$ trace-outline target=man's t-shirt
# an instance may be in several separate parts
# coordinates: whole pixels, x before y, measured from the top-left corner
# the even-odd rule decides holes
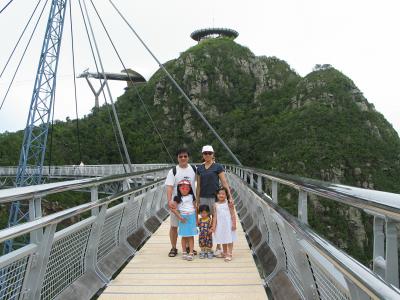
[[[222,165],[217,163],[213,163],[208,169],[206,169],[204,164],[201,165],[197,167],[197,173],[200,177],[200,197],[211,198],[211,197],[215,197],[215,193],[219,187],[219,174],[224,171]]]
[[[174,177],[173,170],[169,170],[168,174],[166,178],[165,185],[169,186],[173,186],[173,190],[172,199],[177,195],[177,185],[180,181],[185,179],[189,181],[190,181],[192,189],[194,194],[196,194],[195,181],[196,175],[192,167],[188,164],[189,165],[185,168],[181,168],[178,164],[176,167],[176,174]]]

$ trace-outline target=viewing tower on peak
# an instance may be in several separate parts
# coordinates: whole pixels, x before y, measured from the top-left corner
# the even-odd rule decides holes
[[[195,31],[191,33],[190,37],[194,40],[198,42],[205,39],[219,37],[228,37],[234,39],[240,34],[238,32],[232,29],[226,28],[206,28],[204,29],[200,29]]]

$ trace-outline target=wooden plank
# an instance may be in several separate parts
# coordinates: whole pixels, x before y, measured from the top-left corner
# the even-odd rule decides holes
[[[189,299],[205,299],[209,298],[216,299],[267,299],[267,296],[240,223],[237,230],[238,240],[234,245],[232,262],[227,262],[220,258],[206,259],[199,259],[197,255],[193,261],[182,260],[180,251],[176,258],[168,258],[168,252],[170,248],[169,237],[169,220],[166,220],[158,229],[117,277],[111,282],[99,298],[103,300],[114,299]],[[199,250],[197,237],[195,243],[195,249]]]

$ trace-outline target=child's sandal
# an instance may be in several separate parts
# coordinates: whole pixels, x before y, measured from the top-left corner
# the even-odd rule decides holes
[[[230,262],[232,259],[232,255],[229,255],[229,254],[225,257],[224,261],[226,262]]]
[[[217,258],[225,258],[225,256],[222,252],[220,253],[215,256]]]
[[[194,254],[193,253],[189,253],[186,257],[186,260],[191,261],[194,259]]]

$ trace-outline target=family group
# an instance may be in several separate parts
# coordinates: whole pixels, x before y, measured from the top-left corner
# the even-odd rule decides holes
[[[182,258],[191,262],[197,253],[195,249],[195,237],[198,236],[198,243],[201,250],[199,259],[223,258],[227,262],[232,260],[233,243],[236,239],[236,217],[231,192],[225,174],[223,166],[215,161],[213,146],[207,145],[202,148],[203,163],[196,167],[189,163],[189,152],[186,148],[178,149],[177,154],[178,164],[169,171],[165,182],[167,193],[168,206],[171,212],[170,217],[170,241],[172,247],[168,255],[173,258],[178,254],[177,245],[178,236],[181,237],[182,251]],[[213,244],[217,246],[213,252]]]

